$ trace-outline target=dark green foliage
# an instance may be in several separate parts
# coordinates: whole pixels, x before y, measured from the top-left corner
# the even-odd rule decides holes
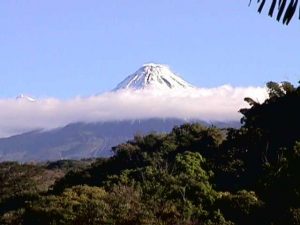
[[[24,216],[24,224],[32,225],[37,224],[42,224],[44,225],[51,224],[100,224],[104,222],[106,215],[106,211],[107,207],[104,199],[106,195],[106,192],[100,188],[95,187],[81,186],[76,186],[71,189],[66,189],[61,195],[57,196],[50,196],[42,197],[37,201],[33,202],[27,206]]]
[[[91,165],[95,160],[96,159],[87,159],[83,160],[79,160],[81,161],[75,160],[61,160],[47,163],[46,168],[50,170],[61,170],[65,172],[69,172],[70,170],[75,171],[77,171],[85,169]]]
[[[218,207],[222,210],[224,216],[229,219],[237,223],[237,224],[250,225],[255,224],[258,220],[261,224],[265,223],[265,218],[263,218],[263,208],[264,204],[257,196],[253,191],[249,192],[249,191],[242,190],[237,192],[236,194],[231,194],[227,192],[221,193],[219,198],[217,202]]]
[[[37,192],[37,180],[42,171],[39,167],[32,165],[26,165],[22,166],[16,162],[5,162],[0,164],[0,192],[1,200],[9,197],[13,195],[17,195],[28,192]]]
[[[257,147],[264,153],[265,160],[272,162],[279,159],[282,152],[292,148],[296,140],[300,140],[300,121],[299,117],[300,113],[300,87],[296,88],[286,82],[279,84],[271,82],[267,84],[269,91],[269,98],[262,104],[255,104],[249,109],[244,109],[240,110],[244,116],[242,120],[244,127],[252,131],[256,132],[258,143]]]
[[[166,217],[170,217],[170,224],[188,223],[192,221],[206,222],[210,217],[210,210],[218,194],[213,189],[209,181],[210,177],[212,176],[212,172],[204,170],[202,167],[205,161],[199,153],[186,152],[183,154],[177,154],[176,158],[166,166],[161,165],[160,163],[135,170],[127,171],[129,170],[124,171],[118,180],[124,184],[134,184],[140,188],[142,192],[142,200],[147,202],[151,208],[155,215],[155,217],[164,221]],[[141,179],[136,179],[136,173],[140,173]]]

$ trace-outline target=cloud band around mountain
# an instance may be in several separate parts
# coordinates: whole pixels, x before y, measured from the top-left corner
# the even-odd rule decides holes
[[[163,118],[172,118],[199,119],[207,121],[224,121],[239,120],[241,116],[238,112],[240,108],[249,106],[242,100],[246,97],[250,97],[262,103],[267,96],[266,88],[260,87],[233,87],[229,85],[225,85],[215,88],[205,88],[191,89],[183,91],[171,91],[131,90],[123,90],[115,92],[108,92],[100,95],[84,98],[78,97],[68,100],[61,100],[53,98],[42,99],[34,102],[28,101],[24,99],[17,100],[13,99],[0,99],[0,137],[4,137],[20,133],[37,129],[51,129],[77,122],[90,122],[152,118],[156,117]]]

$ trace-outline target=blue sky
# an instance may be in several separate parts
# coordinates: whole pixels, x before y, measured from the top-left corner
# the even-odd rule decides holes
[[[300,78],[300,46],[299,42],[300,32],[300,21],[295,20],[287,27],[264,15],[257,14],[255,4],[248,8],[248,1],[172,0],[62,0],[25,0],[5,0],[0,2],[0,98],[10,98],[24,92],[36,97],[52,97],[67,99],[76,96],[87,96],[110,90],[128,75],[134,72],[144,63],[153,62],[167,64],[189,82],[200,87],[212,87],[228,84],[235,86],[262,86],[269,80],[279,81],[286,80],[296,83]]]

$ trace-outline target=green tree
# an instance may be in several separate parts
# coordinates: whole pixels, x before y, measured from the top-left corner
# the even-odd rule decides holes
[[[259,224],[265,224],[266,220],[263,214],[264,204],[259,198],[253,191],[240,190],[236,194],[232,194],[227,192],[221,193],[217,201],[217,206],[221,209],[224,216],[237,224],[250,225],[257,224],[259,220]]]
[[[76,224],[80,225],[89,224],[99,224],[104,223],[107,221],[109,209],[107,204],[104,199],[108,194],[102,189],[97,187],[81,186],[76,186],[70,189],[66,189],[61,195],[55,196],[49,196],[41,197],[39,200],[31,202],[26,208],[24,216],[24,224],[36,225],[40,224],[47,225],[54,224],[59,225]]]
[[[295,142],[300,139],[300,132],[299,128],[300,124],[300,109],[299,105],[300,99],[300,87],[295,87],[287,82],[279,84],[270,81],[267,85],[269,94],[269,98],[264,103],[260,104],[258,103],[251,106],[253,107],[246,109],[241,109],[240,111],[243,115],[242,122],[244,123],[243,127],[256,132],[261,140],[259,145],[256,147],[262,152],[262,156],[267,163],[271,163],[275,160],[279,159],[285,149],[292,149]]]
[[[130,185],[135,185],[141,189],[141,199],[147,207],[148,213],[152,214],[154,218],[164,224],[195,224],[193,223],[209,224],[215,221],[222,221],[226,224],[226,220],[213,207],[215,201],[218,195],[211,185],[210,180],[213,174],[212,172],[206,170],[206,160],[197,152],[185,152],[183,153],[178,153],[175,158],[169,160],[167,164],[163,161],[155,161],[150,165],[140,168],[123,171],[120,176],[112,177],[115,183],[117,179],[121,184]]]

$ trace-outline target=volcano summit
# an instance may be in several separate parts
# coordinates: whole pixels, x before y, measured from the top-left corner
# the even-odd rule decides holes
[[[157,89],[161,90],[180,89],[188,89],[193,88],[193,85],[185,81],[173,72],[171,70],[168,66],[160,64],[148,63],[150,64],[145,64],[138,70],[133,74],[124,79],[122,82],[118,84],[114,91],[125,89],[131,89],[135,90],[146,89]]]

